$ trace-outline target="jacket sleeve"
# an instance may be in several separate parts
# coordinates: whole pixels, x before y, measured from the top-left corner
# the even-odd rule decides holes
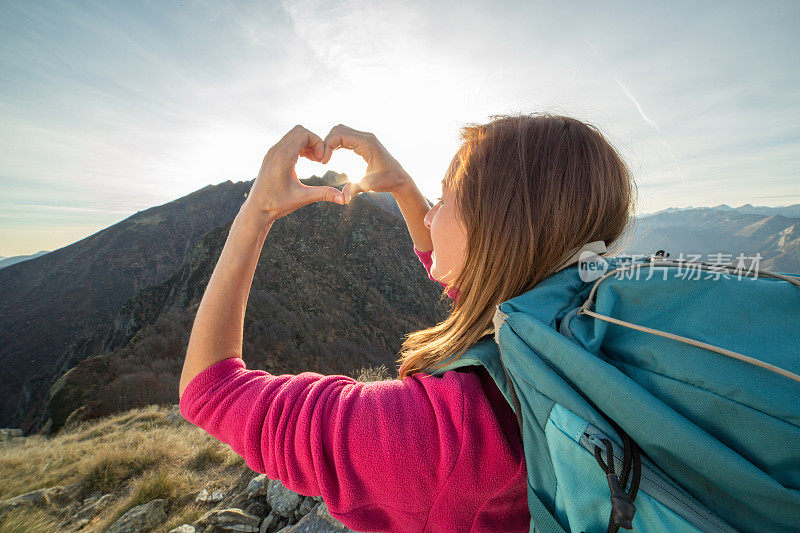
[[[440,378],[421,373],[408,378],[364,383],[342,375],[325,375],[309,372],[292,375],[273,375],[265,371],[247,369],[242,358],[232,357],[216,363],[193,378],[180,400],[181,414],[185,419],[231,447],[251,469],[281,481],[289,489],[304,495],[321,495],[333,516],[349,527],[361,531],[411,531],[423,529],[432,505],[456,463],[462,444],[464,400],[460,372],[449,372]]]
[[[432,264],[432,254],[433,250],[423,252],[414,247],[414,251],[422,263],[426,270],[430,279],[439,283],[444,287],[447,285],[437,280],[431,275],[430,271]],[[458,289],[452,289],[446,293],[451,299],[457,300],[459,295]]]

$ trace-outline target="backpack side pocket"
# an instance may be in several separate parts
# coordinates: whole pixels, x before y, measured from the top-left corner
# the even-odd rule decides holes
[[[605,473],[594,456],[595,446],[599,446],[605,456],[605,446],[601,439],[607,439],[613,443],[613,456],[616,472],[621,472],[623,463],[623,448],[614,440],[574,413],[556,402],[551,411],[544,430],[557,481],[555,508],[557,518],[564,523],[569,523],[571,530],[589,533],[602,533],[607,530],[611,509],[610,490]],[[717,533],[731,533],[736,531],[695,500],[649,462],[646,458],[642,458],[641,477],[634,504],[636,508],[632,523],[634,531],[667,531],[679,533],[712,532]]]

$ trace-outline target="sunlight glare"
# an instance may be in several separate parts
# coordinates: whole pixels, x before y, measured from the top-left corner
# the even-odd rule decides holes
[[[325,164],[318,163],[302,157],[299,159],[295,169],[298,179],[305,179],[315,175],[321,177],[328,171],[332,170],[338,173],[343,173],[347,175],[349,181],[354,182],[358,182],[365,176],[367,165],[363,158],[348,149],[341,148],[334,151],[329,162]]]

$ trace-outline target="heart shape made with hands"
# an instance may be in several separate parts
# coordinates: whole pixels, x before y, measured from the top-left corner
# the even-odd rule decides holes
[[[298,178],[295,168],[302,159],[327,165],[332,156],[335,145],[323,141],[319,136],[298,124],[284,135],[264,156],[261,167],[242,208],[248,215],[257,218],[263,225],[285,216],[306,205],[320,201],[325,201],[345,204],[348,200],[343,192],[335,187],[326,185],[310,186],[302,183]]]
[[[317,176],[322,177],[329,171],[346,175],[346,181],[339,183],[335,183],[335,186],[344,185],[343,192],[350,192],[351,196],[361,191],[355,187],[365,175],[367,169],[367,165],[363,158],[347,147],[340,147],[332,152],[331,156],[326,163],[319,162],[303,158],[299,159],[295,169],[298,175],[305,177]]]
[[[314,133],[300,125],[295,126],[275,145],[268,152],[264,159],[261,169],[248,197],[248,212],[253,212],[267,220],[277,219],[313,202],[324,201],[346,204],[356,195],[367,190],[378,192],[392,192],[400,184],[405,183],[408,178],[406,173],[372,133],[359,131],[340,124],[334,127],[324,140]],[[296,166],[329,165],[335,152],[343,148],[349,152],[350,163],[345,173],[361,174],[361,168],[355,167],[353,156],[359,156],[367,166],[364,177],[355,182],[348,180],[342,189],[329,185],[307,186],[297,178]]]

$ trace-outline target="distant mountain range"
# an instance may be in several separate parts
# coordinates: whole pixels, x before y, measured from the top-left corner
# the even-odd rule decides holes
[[[729,207],[670,209],[639,217],[636,221],[633,237],[624,253],[651,254],[662,248],[674,258],[683,253],[685,258],[690,259],[690,253],[701,261],[714,262],[732,260],[735,264],[737,255],[743,254],[755,268],[786,273],[800,273],[800,217],[787,217],[776,212],[790,213],[800,210],[800,203],[792,206],[777,208],[747,207],[733,209]],[[767,211],[755,214],[754,210]],[[716,258],[711,256],[721,254]]]
[[[685,207],[669,207],[653,213],[642,214],[641,217],[656,215],[666,213],[673,213],[677,211],[700,211],[707,210],[732,212],[744,215],[764,215],[766,216],[779,215],[789,218],[800,218],[800,204],[795,204],[778,207],[771,207],[763,205],[759,205],[745,204],[738,207],[732,207],[727,204],[720,204],[712,207],[705,207],[701,206],[695,207],[691,206]]]
[[[46,250],[42,250],[33,254],[8,257],[4,257],[0,256],[0,269],[4,268],[11,265],[24,261],[38,257],[45,254],[50,253]]]
[[[729,212],[733,212],[741,214],[755,214],[768,216],[779,215],[789,218],[800,218],[800,204],[778,207],[758,206],[754,206],[750,204],[745,204],[739,207],[734,208],[726,204],[721,204],[711,207],[695,207],[691,206],[678,208],[679,207],[672,207],[650,214],[653,215],[679,211],[696,210],[712,210]]]
[[[226,182],[208,186],[177,200],[145,210],[75,243],[0,270],[0,423],[0,427],[20,427],[27,431],[54,431],[68,422],[92,418],[151,403],[177,403],[177,385],[194,314],[234,218],[253,182]],[[446,315],[446,301],[438,301],[441,285],[431,283],[413,252],[413,244],[394,198],[389,193],[364,193],[344,207],[320,201],[275,222],[265,245],[248,300],[244,347],[249,366],[284,374],[310,371],[347,374],[366,366],[386,365],[395,371],[395,358],[404,334],[436,323]],[[800,272],[800,219],[792,215],[800,210],[800,205],[777,208],[716,206],[712,208],[671,209],[639,217],[625,253],[651,253],[663,248],[675,258],[680,253],[760,253],[763,259],[760,267],[785,272]],[[304,180],[305,184],[342,186],[347,177],[328,171],[324,176]]]

